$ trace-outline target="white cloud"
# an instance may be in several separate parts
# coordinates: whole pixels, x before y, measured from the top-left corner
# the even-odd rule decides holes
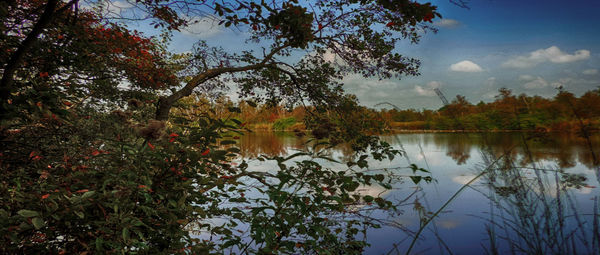
[[[485,99],[493,99],[498,95],[498,91],[489,91],[485,93],[480,96]]]
[[[434,96],[435,94],[435,92],[433,90],[424,88],[421,86],[417,85],[414,87],[414,91],[418,94],[422,96]]]
[[[125,9],[133,7],[133,5],[132,4],[125,1],[114,1],[113,3],[112,1],[112,6],[116,7],[114,8]]]
[[[527,75],[519,75],[518,80],[523,81],[531,81],[535,79],[535,77],[531,75],[525,74]]]
[[[484,83],[485,86],[490,87],[495,87],[495,86],[497,82],[497,81],[496,77],[489,77]]]
[[[329,49],[323,53],[323,59],[327,62],[332,63],[336,63],[337,61],[337,55],[330,50]]]
[[[575,54],[569,54],[562,51],[556,46],[552,46],[546,49],[541,49],[534,51],[530,53],[526,56],[517,56],[510,59],[503,63],[502,66],[506,67],[515,68],[526,68],[533,67],[541,63],[547,62],[558,63],[568,63],[588,59],[590,56],[590,50],[578,50],[573,53]]]
[[[434,90],[433,89],[442,87],[441,86],[441,83],[438,81],[430,81],[425,87],[418,85],[416,85],[413,90],[419,95],[424,96],[436,96],[436,94]]]
[[[574,83],[574,79],[570,78],[562,78],[552,83],[551,85],[556,88],[561,87],[566,87],[573,84]]]
[[[585,70],[581,73],[588,75],[594,75],[598,73],[598,69],[588,69],[586,70]]]
[[[535,89],[547,87],[549,85],[547,81],[541,77],[540,78],[539,76],[534,79],[528,82],[523,85],[526,89]]]
[[[99,8],[103,15],[108,18],[117,18],[123,16],[127,12],[131,10],[134,5],[125,1],[111,1],[103,2],[101,1],[97,3],[91,3],[85,0],[79,7],[87,10],[91,10],[95,8]]]
[[[206,38],[207,37],[211,37],[216,35],[222,32],[222,26],[218,25],[219,21],[215,19],[208,17],[195,17],[193,18],[189,18],[189,25],[181,29],[181,33],[189,36],[202,37]]]
[[[600,85],[600,81],[596,79],[579,79],[567,77],[565,78],[561,78],[556,81],[552,83],[551,82],[552,87],[560,87],[558,86],[567,87],[586,87],[587,89],[591,89],[596,87]]]
[[[451,65],[449,70],[460,72],[480,72],[484,70],[478,65],[473,62],[468,60],[465,60]]]
[[[432,89],[436,88],[440,88],[442,84],[442,83],[438,81],[432,81],[428,83],[427,86]]]
[[[332,48],[336,48],[336,50],[328,49],[322,54],[323,59],[327,62],[338,65],[342,66],[346,66],[349,64],[348,63],[338,56],[335,52],[343,50],[345,51],[349,51],[352,53],[351,54],[364,61],[373,61],[373,58],[371,58],[369,53],[365,50],[361,51],[355,50],[350,50],[346,48],[345,47],[345,46],[338,43],[334,42]],[[311,54],[317,54],[314,50]]]
[[[459,21],[452,19],[442,19],[438,21],[433,24],[439,27],[452,28],[456,27],[461,24],[460,23]]]
[[[482,92],[481,97],[485,99],[493,99],[497,94],[497,86],[496,86],[498,82],[496,77],[490,77],[484,81],[482,89],[480,93]]]

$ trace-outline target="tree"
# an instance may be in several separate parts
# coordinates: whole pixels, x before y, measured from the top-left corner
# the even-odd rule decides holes
[[[369,156],[378,160],[392,158],[400,152],[371,136],[335,124],[344,119],[357,121],[353,128],[367,129],[373,126],[357,119],[360,108],[355,98],[344,93],[338,79],[349,73],[388,78],[393,75],[418,75],[418,61],[394,52],[394,43],[403,38],[417,43],[420,32],[433,29],[426,24],[439,15],[434,6],[407,1],[357,0],[334,0],[303,3],[288,1],[134,1],[138,11],[131,16],[113,17],[102,16],[100,9],[79,9],[79,1],[38,0],[30,1],[0,2],[1,53],[2,65],[0,137],[0,250],[4,253],[105,253],[128,252],[153,253],[223,253],[228,249],[251,253],[322,253],[357,253],[367,244],[358,238],[358,231],[379,223],[361,217],[361,207],[372,202],[381,210],[394,210],[393,204],[380,197],[362,196],[354,192],[359,185],[379,184],[388,189],[393,180],[381,174],[363,173]],[[255,101],[294,104],[311,103],[314,107],[310,114],[316,137],[334,142],[353,141],[353,148],[360,153],[344,172],[323,168],[312,159],[286,164],[292,157],[326,158],[319,148],[287,157],[260,158],[276,162],[280,169],[269,172],[253,172],[245,162],[235,166],[231,161],[239,150],[232,146],[244,125],[234,119],[220,119],[209,111],[184,111],[194,105],[183,99],[195,91],[208,92],[229,80],[238,84],[251,105]],[[193,21],[185,18],[208,13],[227,27],[235,26],[251,33],[248,42],[264,47],[264,54],[248,51],[233,53],[199,42],[191,55],[167,53],[161,41],[130,30],[122,24],[123,20],[148,18],[167,35]],[[206,232],[213,239],[203,240],[190,235],[189,229]],[[246,224],[250,230],[247,235],[232,232],[240,224]],[[303,52],[296,63],[285,60],[299,51]],[[209,223],[216,218],[225,218],[227,223],[220,226]],[[241,109],[231,106],[229,113],[239,113]],[[88,2],[102,6],[106,1]],[[339,61],[329,61],[333,54]],[[258,191],[258,196],[245,196]],[[332,120],[323,122],[324,115]]]

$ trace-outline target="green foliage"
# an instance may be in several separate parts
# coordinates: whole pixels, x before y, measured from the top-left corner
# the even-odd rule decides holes
[[[290,127],[296,123],[296,119],[293,117],[290,117],[286,118],[281,118],[276,120],[273,124],[273,130],[286,130]]]
[[[417,111],[413,109],[403,110],[394,109],[381,111],[380,114],[388,121],[410,122],[425,121],[429,123],[429,129],[440,130],[529,130],[568,131],[566,132],[581,131],[582,125],[585,130],[600,129],[597,119],[600,118],[600,108],[593,102],[600,100],[600,90],[591,90],[578,97],[568,92],[559,91],[553,100],[536,96],[527,96],[523,94],[518,96],[512,95],[510,90],[501,89],[500,94],[495,101],[488,103],[481,102],[477,105],[473,105],[460,95],[449,105],[441,108],[434,112],[429,110]],[[410,125],[397,124],[394,126],[410,127]]]
[[[276,29],[276,30],[280,30],[281,36],[288,39],[286,43],[293,47],[302,48],[306,48],[309,42],[314,39],[311,28],[314,17],[311,13],[307,13],[307,9],[300,6],[297,6],[290,3],[286,4],[284,2],[283,8],[281,11],[274,13],[267,18],[267,25]]]
[[[392,159],[401,152],[370,135],[384,126],[372,111],[358,105],[356,98],[345,94],[337,81],[349,72],[385,78],[402,74],[416,75],[418,62],[392,52],[398,38],[419,39],[414,28],[438,15],[434,6],[413,4],[406,10],[397,5],[381,7],[380,1],[315,1],[311,9],[289,3],[237,1],[238,7],[215,3],[213,11],[223,19],[225,26],[248,24],[252,42],[273,41],[268,53],[243,52],[235,55],[199,42],[193,54],[170,55],[165,50],[167,46],[102,16],[102,6],[85,10],[73,8],[63,1],[20,1],[16,4],[0,5],[0,24],[8,29],[0,39],[0,64],[15,71],[3,71],[0,100],[0,253],[12,254],[111,253],[167,254],[188,253],[196,254],[227,253],[232,249],[250,253],[321,253],[358,254],[368,244],[362,241],[367,228],[379,226],[360,212],[362,207],[374,207],[391,213],[395,210],[391,202],[381,197],[363,196],[356,191],[360,185],[379,185],[390,190],[392,179],[382,174],[367,175],[369,157],[375,160]],[[314,103],[307,125],[314,127],[313,135],[320,142],[310,150],[287,157],[259,158],[274,161],[279,168],[263,172],[253,172],[246,162],[234,162],[240,150],[234,146],[245,125],[239,118],[243,108],[223,101],[223,109],[197,107],[211,102],[197,102],[190,96],[196,87],[220,87],[226,80],[238,83],[246,96],[258,91],[265,91],[264,98],[255,95],[256,102],[267,101],[276,105],[284,99],[291,103],[308,100]],[[155,28],[165,28],[165,36],[187,22],[177,14],[194,4],[161,1],[136,1],[138,11],[146,10]],[[360,160],[348,163],[346,170],[325,169],[316,160],[329,160],[322,150],[342,142],[349,142]],[[347,68],[323,61],[327,49],[334,49],[347,64]],[[297,48],[309,52],[296,63],[282,63]],[[277,124],[285,128],[296,118],[284,118]],[[53,6],[58,4],[44,21],[44,10]],[[218,76],[242,72],[224,79]],[[255,101],[246,101],[250,107],[256,107]],[[192,233],[199,233],[209,238],[200,238]]]

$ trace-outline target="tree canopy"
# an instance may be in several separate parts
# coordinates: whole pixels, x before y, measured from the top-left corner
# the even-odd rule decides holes
[[[226,253],[359,253],[366,244],[362,238],[368,226],[376,226],[380,223],[360,216],[362,210],[394,211],[393,202],[355,192],[360,185],[380,185],[388,189],[393,179],[381,173],[365,173],[368,158],[383,160],[401,153],[375,137],[364,134],[370,125],[359,121],[356,98],[344,93],[340,78],[351,73],[380,78],[418,74],[419,61],[399,54],[394,47],[401,38],[416,43],[423,32],[434,30],[429,24],[438,14],[435,6],[408,1],[365,0],[265,1],[173,1],[165,0],[129,1],[136,11],[119,16],[104,15],[107,1],[18,0],[0,3],[0,62],[2,73],[0,84],[0,250],[4,253]],[[312,104],[312,111],[306,123],[317,131],[312,149],[287,157],[259,157],[275,162],[278,168],[265,172],[254,172],[245,161],[236,161],[238,149],[232,146],[244,129],[244,123],[232,118],[217,118],[213,111],[197,110],[189,97],[194,93],[208,93],[228,82],[238,85],[249,104],[259,101],[290,104]],[[175,31],[193,23],[196,17],[210,17],[224,26],[246,31],[249,36],[245,42],[263,48],[260,52],[245,50],[230,52],[200,41],[190,54],[170,54],[164,40],[147,36],[126,26],[125,21],[134,20],[149,22],[167,38]],[[350,141],[358,154],[343,171],[325,168],[314,159],[329,160],[323,152],[327,144]],[[240,226],[247,226],[248,232],[234,232]],[[231,106],[229,112],[236,113],[241,109]],[[338,125],[351,120],[352,125]]]

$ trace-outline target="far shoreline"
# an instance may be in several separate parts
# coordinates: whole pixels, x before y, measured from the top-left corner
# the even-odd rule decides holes
[[[386,129],[381,133],[384,134],[389,133],[393,134],[428,133],[555,133],[564,134],[577,133],[581,130],[572,130],[568,131],[562,130],[548,130],[544,129],[520,130],[440,130],[420,129],[416,130],[406,129]],[[300,132],[310,132],[310,129],[297,129],[293,130],[289,129],[280,130],[268,129],[253,129],[247,129],[253,132],[270,132],[274,133],[279,132],[287,132],[291,133]],[[600,133],[600,130],[587,130],[592,134],[596,134]]]

